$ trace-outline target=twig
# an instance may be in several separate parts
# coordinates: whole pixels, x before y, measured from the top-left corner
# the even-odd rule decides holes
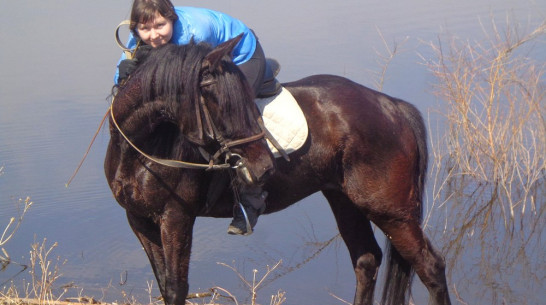
[[[100,123],[98,128],[93,137],[88,147],[81,160],[76,169],[65,185],[68,188],[72,181],[75,177],[79,171],[79,170],[83,164],[93,144],[105,121],[108,116],[110,109],[111,108],[108,108]]]
[[[345,300],[341,298],[330,292],[329,291],[329,295],[342,302],[349,305],[352,305],[352,303],[348,302]]]
[[[224,297],[228,298],[234,302],[235,302],[236,305],[238,305],[238,302],[235,296],[234,296],[227,290],[223,288],[216,286],[210,289],[214,291],[219,290],[229,295],[229,297],[223,296]],[[218,294],[221,296],[223,295]]]

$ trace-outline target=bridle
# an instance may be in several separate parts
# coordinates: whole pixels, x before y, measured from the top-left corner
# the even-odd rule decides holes
[[[258,116],[257,120],[261,133],[241,139],[227,141],[218,130],[213,121],[203,96],[201,94],[199,103],[196,103],[196,116],[197,116],[200,138],[204,139],[205,134],[211,139],[219,144],[220,148],[214,154],[209,154],[203,147],[203,145],[198,145],[200,153],[204,158],[210,161],[207,163],[196,163],[178,160],[157,158],[145,153],[134,144],[125,134],[121,129],[116,120],[113,111],[113,106],[115,98],[113,96],[110,108],[110,116],[114,125],[122,136],[133,149],[146,158],[158,164],[170,167],[178,168],[214,170],[234,169],[247,170],[242,157],[238,154],[230,152],[230,148],[267,138],[277,149],[286,160],[290,160],[287,153],[266,128],[261,116]],[[119,40],[119,30],[121,26],[128,25],[130,21],[126,20],[118,25],[115,33],[116,41],[123,50],[128,58],[132,58],[132,52]],[[202,80],[200,86],[201,88],[209,86],[217,83],[213,78],[206,80]],[[224,163],[218,163],[219,157],[225,154]],[[205,122],[203,122],[202,117],[204,118]]]
[[[218,130],[213,121],[203,96],[201,96],[199,103],[196,103],[196,114],[198,119],[199,133],[207,136],[218,143],[220,147],[215,153],[210,154],[200,145],[199,150],[203,157],[210,161],[207,163],[196,163],[179,160],[165,159],[152,156],[139,149],[128,137],[122,130],[115,118],[113,110],[115,99],[113,96],[110,108],[110,116],[113,124],[128,144],[140,154],[146,158],[156,163],[169,167],[178,168],[195,169],[214,170],[237,169],[244,166],[244,159],[238,154],[231,152],[230,148],[260,140],[264,138],[268,132],[267,132],[260,116],[258,119],[258,123],[261,129],[260,133],[244,138],[230,141],[225,139]],[[224,163],[218,163],[220,157],[225,154]],[[207,86],[213,83],[210,82],[202,84],[202,86]],[[205,122],[201,118],[203,117]]]
[[[261,114],[257,118],[257,122],[261,130],[261,132],[253,136],[237,140],[226,141],[214,124],[204,98],[201,94],[200,103],[196,104],[196,115],[198,122],[200,138],[205,134],[210,138],[220,144],[221,148],[214,154],[213,158],[206,158],[209,159],[215,159],[224,152],[230,152],[228,148],[255,141],[265,138],[273,145],[286,161],[291,161],[285,150],[272,135],[266,127]],[[202,88],[207,87],[216,83],[216,80],[212,79],[205,80],[202,80],[200,86]],[[201,113],[203,113],[205,118],[205,124],[204,126],[201,117]]]
[[[231,152],[230,148],[263,139],[266,135],[266,129],[260,116],[258,116],[258,122],[261,131],[257,134],[244,138],[235,140],[227,140],[217,128],[212,119],[205,97],[201,94],[199,99],[199,103],[195,103],[198,130],[199,138],[204,139],[205,136],[217,143],[220,147],[214,154],[208,154],[200,145],[199,149],[202,155],[211,162],[213,162],[218,159],[221,155],[225,153],[228,159],[234,157],[242,159],[240,156]],[[201,82],[200,87],[203,88],[207,87],[216,83],[216,80],[205,80]]]

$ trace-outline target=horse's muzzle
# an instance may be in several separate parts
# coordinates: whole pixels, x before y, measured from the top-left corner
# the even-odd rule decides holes
[[[249,166],[248,161],[237,154],[232,154],[232,156],[230,159],[230,163],[233,164],[232,168],[234,169],[239,179],[247,185],[258,184],[264,181],[268,177],[272,175],[274,171],[274,167],[272,165],[262,169],[258,170],[252,171]],[[236,158],[235,160],[232,158]]]

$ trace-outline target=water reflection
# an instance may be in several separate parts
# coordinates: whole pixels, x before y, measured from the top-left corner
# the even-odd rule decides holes
[[[106,109],[114,65],[120,55],[112,37],[115,26],[128,15],[130,1],[23,1],[0,3],[0,40],[4,42],[0,50],[0,166],[4,165],[4,175],[0,176],[0,225],[18,213],[13,201],[30,195],[35,204],[14,239],[5,246],[12,258],[22,262],[28,259],[29,244],[45,237],[60,244],[55,253],[69,260],[63,267],[63,281],[75,283],[100,298],[106,286],[105,300],[121,299],[120,289],[146,300],[146,281],[154,278],[147,260],[126,222],[124,212],[113,200],[102,173],[102,161],[108,138],[106,131],[100,133],[85,164],[70,188],[64,186],[80,159]],[[375,82],[371,70],[378,70],[376,50],[381,52],[385,49],[376,29],[380,29],[388,44],[410,38],[388,69],[384,91],[412,102],[425,114],[437,101],[430,93],[432,77],[420,63],[419,55],[430,57],[432,52],[420,41],[434,41],[440,33],[449,32],[469,40],[481,38],[480,21],[494,15],[502,25],[506,14],[512,14],[524,27],[541,23],[546,12],[546,3],[530,1],[462,1],[446,3],[426,0],[401,2],[325,1],[245,1],[173,1],[177,4],[204,6],[229,13],[247,22],[257,32],[268,55],[276,58],[284,65],[279,79],[289,81],[312,74],[327,73],[342,75],[369,86]],[[214,262],[234,263],[242,273],[249,274],[255,268],[264,273],[266,263],[271,265],[283,258],[283,273],[303,261],[316,250],[315,242],[325,242],[336,234],[336,226],[325,201],[316,194],[287,210],[261,219],[257,233],[247,238],[230,237],[224,233],[229,220],[199,219],[196,225],[194,246],[190,275],[192,292],[219,285],[241,296],[245,290],[234,273]],[[273,282],[259,293],[264,298],[280,289],[287,291],[288,303],[333,304],[331,293],[350,301],[354,294],[354,277],[345,246],[337,241],[313,260]],[[427,296],[417,284],[416,300],[424,304]],[[10,265],[11,270],[0,273],[0,282],[18,270]],[[128,282],[122,287],[117,284],[126,273]],[[543,291],[533,296],[537,301],[544,297]],[[473,288],[469,287],[465,294],[472,298]]]

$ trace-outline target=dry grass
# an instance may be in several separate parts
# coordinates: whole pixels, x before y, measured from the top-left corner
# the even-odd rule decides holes
[[[0,292],[0,302],[7,304],[27,304],[29,303],[42,305],[47,304],[58,304],[62,300],[64,293],[68,290],[64,289],[59,295],[54,295],[54,286],[57,280],[61,277],[60,268],[65,262],[58,257],[51,259],[52,252],[57,246],[57,242],[52,245],[47,245],[47,240],[45,239],[40,243],[31,244],[30,259],[29,265],[25,269],[29,269],[30,276],[30,281],[22,284],[21,287],[16,287],[13,280],[8,287],[4,286]]]
[[[257,269],[253,269],[252,274],[252,279],[247,279],[244,275],[240,273],[236,267],[223,263],[217,263],[220,265],[230,269],[235,273],[243,285],[247,288],[250,294],[250,301],[249,305],[257,305],[258,294],[258,290],[262,288],[266,285],[266,281],[277,269],[281,264],[283,260],[279,260],[273,267],[266,266],[266,273],[260,278],[257,277],[259,271]],[[192,299],[201,299],[203,303],[186,302],[190,305],[204,304],[207,305],[233,304],[237,305],[241,304],[235,296],[227,290],[221,287],[213,287],[206,293],[193,294],[187,298]],[[271,305],[281,305],[286,301],[285,292],[279,290],[276,294],[271,296],[269,303]],[[205,298],[209,298],[205,302]]]
[[[387,72],[392,62],[400,53],[404,51],[403,47],[409,41],[409,36],[405,38],[402,42],[394,41],[390,45],[386,40],[380,29],[376,27],[379,36],[383,44],[383,50],[379,50],[375,49],[376,56],[376,63],[378,64],[379,70],[370,70],[370,71],[374,77],[374,86],[377,91],[382,91],[384,85],[387,80]]]
[[[4,247],[13,237],[19,228],[27,212],[33,204],[29,196],[24,199],[18,199],[17,205],[19,208],[19,215],[16,217],[11,217],[8,223],[5,227],[0,236],[0,251],[1,249],[0,258],[0,271],[5,270],[12,262],[12,261],[7,251]],[[3,172],[3,167],[0,167],[0,176]]]
[[[13,238],[21,225],[25,216],[33,204],[29,196],[24,199],[19,199],[16,203],[18,210],[18,216],[10,218],[9,222],[5,225],[0,238],[0,272],[4,272],[9,265],[17,265],[22,269],[0,285],[0,304],[27,304],[31,303],[40,305],[58,303],[61,298],[63,293],[59,296],[54,296],[53,289],[56,280],[61,276],[60,267],[63,263],[59,257],[51,261],[52,251],[57,247],[57,242],[48,247],[45,239],[40,243],[33,243],[31,246],[29,263],[25,264],[17,263],[13,261],[4,246]],[[20,287],[15,286],[13,279],[27,270],[29,271],[31,280]],[[0,166],[0,177],[4,172],[4,167]]]
[[[70,285],[56,290],[54,286],[61,276],[60,267],[66,262],[57,257],[51,261],[51,256],[57,244],[48,246],[45,238],[42,243],[35,243],[31,246],[30,257],[30,267],[31,281],[18,287],[13,283],[0,289],[0,305],[67,305],[100,304],[112,305],[125,304],[141,305],[145,303],[140,302],[123,290],[118,291],[123,298],[122,302],[107,303],[92,297],[81,296],[82,290],[79,297],[64,297],[69,288],[74,288]],[[186,305],[201,305],[244,304],[239,302],[236,296],[226,289],[216,286],[205,292],[188,294]],[[250,296],[250,305],[258,305],[258,290],[264,287],[266,283],[266,279],[274,273],[281,263],[280,261],[272,267],[267,266],[266,272],[261,278],[257,278],[258,270],[254,269],[251,280],[245,278],[235,267],[223,263],[219,264],[230,269],[235,272],[241,281],[248,289]],[[163,304],[163,300],[154,296],[153,281],[149,281],[147,290],[149,297],[147,305],[158,305]],[[276,294],[272,295],[269,300],[269,305],[282,305],[286,300],[285,293],[279,290]],[[105,290],[120,289],[111,285]]]
[[[18,265],[22,268],[15,276],[23,272],[27,269],[26,265],[13,262],[8,252],[4,247],[15,235],[19,228],[26,214],[33,204],[29,196],[24,199],[20,198],[16,203],[18,213],[17,217],[11,217],[7,224],[4,227],[3,231],[1,231],[0,240],[0,272],[4,271],[9,265],[13,264]],[[0,176],[3,176],[4,172],[4,166],[0,166]],[[0,283],[0,286],[6,284],[4,283]]]
[[[493,300],[513,300],[518,297],[512,292],[509,274],[521,274],[531,285],[539,283],[544,276],[544,261],[534,253],[545,252],[540,242],[545,223],[544,219],[546,187],[546,116],[544,76],[545,68],[544,63],[534,61],[526,56],[546,33],[546,23],[522,36],[517,26],[509,26],[501,31],[493,20],[485,32],[487,39],[471,42],[452,39],[447,45],[440,39],[435,43],[428,43],[436,55],[434,60],[423,59],[436,78],[435,93],[443,103],[440,107],[446,126],[446,131],[431,132],[432,160],[433,212],[443,208],[443,235],[446,240],[444,251],[448,255],[450,270],[455,270],[463,255],[473,252],[480,262],[479,269],[471,274],[478,275],[466,285],[480,284],[492,288],[488,293]],[[427,220],[434,216],[441,220],[442,216],[429,214]]]

